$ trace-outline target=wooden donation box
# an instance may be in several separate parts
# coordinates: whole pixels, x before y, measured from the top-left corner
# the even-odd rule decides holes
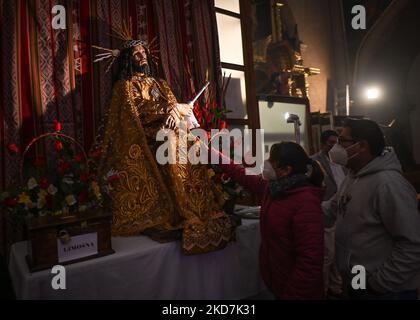
[[[94,210],[72,215],[56,216],[55,217],[49,216],[31,218],[26,221],[26,228],[28,239],[28,254],[26,258],[30,271],[32,272],[51,268],[55,265],[64,265],[108,255],[114,253],[114,251],[111,246],[111,230],[112,214],[106,214],[99,210]]]

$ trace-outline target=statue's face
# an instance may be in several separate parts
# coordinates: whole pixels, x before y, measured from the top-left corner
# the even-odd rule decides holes
[[[148,65],[147,56],[147,54],[145,48],[142,46],[137,46],[133,48],[132,58],[133,64],[139,67],[146,66]]]

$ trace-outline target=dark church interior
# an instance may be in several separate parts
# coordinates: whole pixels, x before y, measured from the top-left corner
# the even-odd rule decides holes
[[[420,1],[407,0],[0,0],[0,300],[166,300],[168,305],[155,311],[165,315],[193,315],[198,309],[177,309],[169,301],[227,301],[248,306],[247,314],[258,315],[254,308],[262,300],[372,300],[420,300],[420,23]]]

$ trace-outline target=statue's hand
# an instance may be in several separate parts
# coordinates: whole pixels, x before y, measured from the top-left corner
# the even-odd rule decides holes
[[[177,116],[176,112],[172,111],[171,111],[166,121],[166,126],[171,129],[173,129],[177,127],[179,122],[178,116]]]
[[[193,106],[189,104],[181,103],[183,104],[178,103],[176,106],[177,109],[181,117],[190,116],[192,115],[193,111]]]
[[[180,121],[184,120],[185,117],[190,117],[193,113],[193,106],[188,104],[181,104],[179,103],[175,105],[175,106],[169,113],[169,115],[167,119],[166,124],[169,128],[173,129],[178,126]]]

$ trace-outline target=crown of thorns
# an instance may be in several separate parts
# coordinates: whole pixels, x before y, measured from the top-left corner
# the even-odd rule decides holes
[[[133,39],[132,34],[131,19],[128,24],[123,22],[122,28],[112,28],[113,34],[109,34],[110,36],[122,41],[123,43],[120,49],[114,49],[102,47],[100,46],[92,45],[93,48],[100,50],[100,53],[95,55],[94,63],[111,59],[108,63],[107,67],[106,72],[108,72],[117,58],[118,58],[121,53],[121,51],[130,48],[141,45],[150,55],[154,63],[157,64],[158,60],[158,53],[156,39],[155,37],[149,44],[145,41],[140,39]]]
[[[141,45],[141,46],[146,47],[148,46],[146,41],[142,40],[129,40],[124,43],[121,48],[123,49],[127,49],[133,47]]]

